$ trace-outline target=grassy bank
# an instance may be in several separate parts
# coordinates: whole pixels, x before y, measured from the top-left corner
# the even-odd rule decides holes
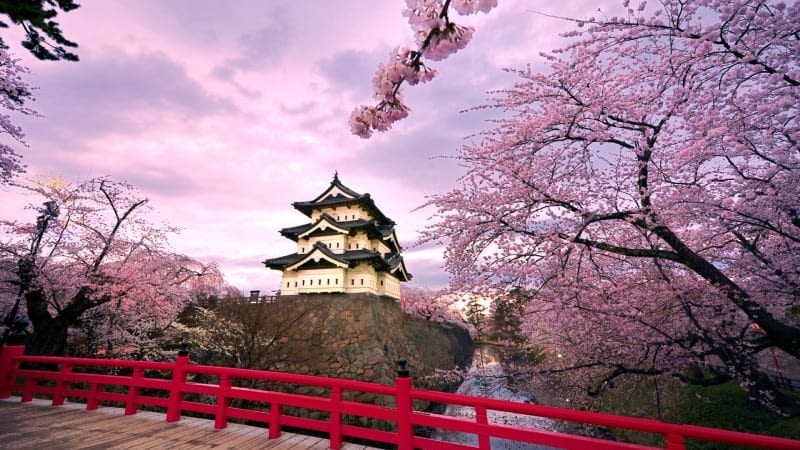
[[[684,423],[739,431],[800,439],[800,393],[783,391],[793,402],[793,406],[783,408],[786,415],[781,415],[748,399],[745,391],[732,381],[721,385],[708,387],[684,386],[669,378],[662,378],[657,380],[629,381],[605,392],[591,406],[598,411],[638,417],[652,418],[675,423]],[[660,437],[649,434],[617,430],[608,430],[621,440],[649,445],[664,446],[663,441]],[[689,449],[707,449],[736,448],[701,442],[686,442]]]

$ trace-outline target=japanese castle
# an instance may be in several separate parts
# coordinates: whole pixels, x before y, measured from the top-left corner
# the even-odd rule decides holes
[[[380,211],[368,193],[360,194],[342,184],[336,173],[328,189],[313,200],[293,203],[293,207],[310,218],[311,223],[279,230],[283,236],[297,242],[296,253],[264,260],[265,267],[282,271],[282,282],[279,295],[291,295],[317,293],[368,293],[400,299],[400,282],[410,281],[411,275],[406,270],[401,253],[401,248],[394,230],[395,223]]]

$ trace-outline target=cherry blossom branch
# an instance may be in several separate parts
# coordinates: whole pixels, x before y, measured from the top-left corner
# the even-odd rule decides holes
[[[25,106],[25,101],[32,98],[32,88],[22,78],[30,72],[27,68],[19,64],[19,59],[13,58],[7,50],[0,46],[0,111],[5,110],[32,116],[39,116],[34,110]],[[25,167],[21,164],[20,157],[13,148],[5,144],[0,143],[0,185],[9,183],[14,176],[25,172]],[[9,115],[0,112],[0,135],[7,135],[23,146],[27,146],[22,128],[14,124]]]
[[[376,131],[388,131],[393,123],[408,116],[410,109],[403,101],[401,87],[405,83],[411,86],[429,81],[437,75],[436,71],[430,68],[422,61],[423,57],[436,61],[442,60],[466,46],[472,38],[475,28],[454,24],[449,17],[449,9],[451,5],[461,15],[467,15],[479,12],[487,13],[498,4],[496,0],[406,0],[407,6],[403,13],[407,17],[416,37],[418,47],[414,50],[404,47],[399,47],[393,51],[387,65],[380,64],[373,79],[374,97],[379,102],[374,106],[361,105],[352,112],[349,119],[350,128],[352,133],[362,138],[368,138]]]

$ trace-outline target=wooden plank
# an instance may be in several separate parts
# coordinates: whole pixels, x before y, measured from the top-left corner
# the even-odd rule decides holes
[[[119,443],[124,444],[124,448],[132,450],[146,450],[157,447],[161,445],[171,447],[197,434],[198,430],[190,424],[186,423],[182,420],[178,422],[168,423],[164,421],[156,425],[154,432],[148,433],[144,438],[129,439],[124,442]],[[138,426],[143,427],[149,426],[152,422],[145,420]]]
[[[260,437],[266,440],[266,430],[261,428],[245,426],[238,424],[230,424],[225,429],[217,430],[213,428],[202,436],[199,435],[186,443],[190,444],[197,443],[208,445],[213,448],[224,447],[229,443],[247,436],[251,436],[254,438]]]
[[[112,448],[138,450],[161,448],[193,450],[198,449],[261,449],[284,450],[325,449],[329,448],[329,441],[323,438],[283,432],[279,438],[269,440],[267,428],[231,423],[224,430],[213,429],[213,421],[194,417],[183,417],[179,422],[167,423],[163,413],[144,411],[126,417],[122,408],[102,407],[93,411],[85,411],[85,404],[65,402],[62,406],[53,407],[49,400],[34,399],[31,403],[20,403],[18,397],[0,401],[0,415],[4,416],[0,424],[0,448],[29,449],[64,449],[103,450]],[[344,443],[343,450],[371,450],[365,446]]]
[[[122,445],[126,446],[130,443],[134,443],[143,440],[147,439],[164,432],[163,424],[155,421],[120,415],[102,415],[105,419],[106,425],[104,428],[102,422],[98,423],[94,423],[91,427],[84,428],[83,432],[91,435],[91,439],[84,442],[80,441],[70,441],[70,444],[74,444],[73,448],[108,448],[117,445]]]
[[[324,439],[321,439],[316,443],[311,446],[307,447],[307,449],[312,450],[325,450],[329,449],[329,441]],[[342,448],[343,449],[347,448],[345,443],[344,445],[343,443]]]
[[[285,439],[277,439],[268,441],[268,444],[265,448],[276,450],[288,450],[300,448],[308,448],[301,445],[308,437],[316,442],[320,438],[315,438],[310,436],[287,434]],[[281,437],[283,438],[283,433]]]
[[[208,440],[210,444],[218,448],[258,448],[263,447],[268,440],[267,435],[267,431],[265,428],[255,427],[238,424],[229,424],[228,427],[231,428],[230,433],[221,434],[226,430],[215,430],[211,432],[212,434]]]
[[[261,435],[255,439],[251,439],[242,443],[243,448],[278,449],[287,441],[296,436],[290,433],[282,432],[278,438],[273,439],[269,439],[266,433]]]
[[[107,430],[105,432],[93,435],[91,445],[79,446],[74,448],[79,448],[83,450],[104,450],[113,448],[120,449],[127,449],[141,447],[143,443],[149,443],[146,448],[163,448],[169,441],[168,437],[170,432],[169,429],[159,426],[152,431],[148,431],[140,426],[137,426],[134,432],[119,433]]]
[[[222,430],[216,431],[223,437],[215,436],[208,440],[210,444],[221,448],[226,448],[235,447],[235,443],[243,444],[249,440],[252,444],[250,445],[263,445],[267,440],[267,431],[262,428],[253,427],[237,424],[233,424],[233,431],[229,434],[221,434]]]

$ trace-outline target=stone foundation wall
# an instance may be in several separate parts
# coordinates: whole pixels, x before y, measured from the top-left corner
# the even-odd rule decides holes
[[[399,303],[393,299],[369,294],[305,294],[293,296],[278,296],[272,302],[250,305],[255,322],[272,330],[278,341],[270,340],[264,361],[269,366],[252,368],[349,379],[392,385],[395,381],[397,359],[405,358],[416,388],[435,388],[437,384],[425,378],[438,369],[450,369],[456,366],[468,366],[472,359],[473,344],[468,332],[461,328],[417,319],[401,314]],[[302,394],[327,397],[331,394],[322,388],[288,385],[280,383],[267,383],[258,387]],[[343,396],[348,400],[385,406],[394,406],[394,398],[346,391]],[[349,424],[391,430],[395,424],[346,416],[342,420]],[[327,414],[319,411],[284,407],[284,414],[327,420]],[[418,402],[415,408],[423,410],[430,406],[424,402]]]
[[[276,369],[281,371],[335,377],[388,384],[393,384],[396,371],[395,360],[405,357],[417,387],[426,387],[425,377],[433,373],[436,368],[448,369],[469,364],[472,354],[472,342],[467,332],[459,327],[444,325],[412,318],[401,313],[399,303],[392,299],[368,294],[311,294],[313,295],[279,296],[270,307],[279,309],[282,315],[302,315],[301,321],[281,339]]]

